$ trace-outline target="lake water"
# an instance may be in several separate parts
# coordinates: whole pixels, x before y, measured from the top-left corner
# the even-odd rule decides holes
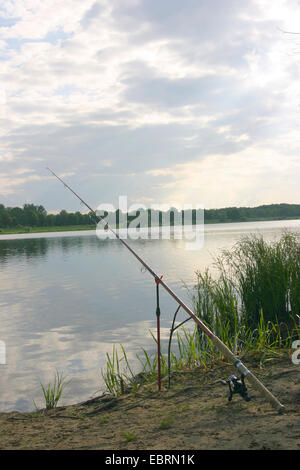
[[[43,405],[40,383],[52,381],[56,369],[68,376],[71,381],[60,404],[70,404],[86,400],[105,388],[100,369],[106,365],[106,353],[112,354],[113,345],[123,344],[129,357],[133,360],[142,347],[152,352],[155,346],[148,330],[156,331],[155,300],[155,283],[150,274],[142,271],[139,263],[118,240],[99,240],[94,231],[84,232],[73,232],[0,236],[0,340],[6,343],[6,365],[0,365],[0,412],[34,410],[33,399],[39,407]],[[128,240],[129,244],[143,257],[158,274],[162,274],[166,283],[191,306],[191,300],[186,286],[192,289],[196,279],[195,272],[211,265],[215,256],[224,248],[230,248],[243,234],[260,233],[269,240],[279,237],[284,228],[300,233],[300,220],[286,221],[241,223],[205,225],[204,247],[197,251],[187,251],[185,240]],[[161,288],[161,318],[163,347],[165,352],[171,322],[178,304]],[[181,321],[188,316],[182,312],[177,321]]]

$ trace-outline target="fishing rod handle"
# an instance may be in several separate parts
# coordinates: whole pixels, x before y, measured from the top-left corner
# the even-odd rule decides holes
[[[163,280],[160,280],[160,283],[167,291],[192,318],[199,326],[204,333],[211,339],[214,344],[238,369],[260,393],[264,396],[279,413],[283,412],[285,408],[273,394],[258,380],[256,376],[247,369],[242,363],[231,351],[192,311],[172,290]]]
[[[277,413],[281,413],[286,409],[279,401],[262,383],[252,372],[248,370],[244,364],[232,353],[229,349],[218,337],[214,335],[212,339],[213,342],[235,366],[244,377],[250,382],[252,386],[264,396],[266,400],[270,402],[273,407],[279,412]]]

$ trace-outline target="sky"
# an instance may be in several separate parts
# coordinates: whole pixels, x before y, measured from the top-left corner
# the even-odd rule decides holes
[[[300,132],[300,33],[300,10],[299,0],[63,0],[0,0],[0,202],[6,206],[21,206],[25,203],[43,204],[47,211],[83,210],[82,205],[45,169],[49,166],[94,207],[107,202],[118,208],[119,196],[127,196],[129,204],[151,205],[166,204],[180,208],[185,204],[213,208],[280,203],[300,203]]]

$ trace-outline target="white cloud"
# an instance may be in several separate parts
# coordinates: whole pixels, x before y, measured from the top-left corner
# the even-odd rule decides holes
[[[253,204],[266,202],[264,198],[298,202],[298,192],[292,183],[286,191],[292,174],[300,176],[295,160],[299,151],[299,140],[297,134],[299,114],[299,57],[294,51],[298,39],[285,34],[282,30],[298,30],[300,9],[297,1],[279,0],[271,4],[266,0],[254,0],[244,3],[237,0],[230,0],[224,4],[213,0],[207,4],[192,0],[183,8],[181,0],[160,2],[144,0],[109,1],[47,0],[38,3],[34,0],[2,1],[0,17],[0,91],[0,120],[0,170],[3,175],[1,190],[10,204],[22,204],[23,191],[37,202],[44,196],[43,204],[56,211],[57,198],[52,185],[44,192],[45,163],[60,171],[73,173],[78,185],[91,192],[91,198],[97,200],[97,187],[104,184],[108,199],[113,197],[124,187],[132,200],[152,198],[152,185],[157,185],[156,198],[174,199],[173,180],[158,185],[157,176],[177,178],[182,197],[190,198],[192,186],[196,192],[196,177],[198,170],[205,173],[207,200],[212,207],[228,203],[238,206],[246,197],[246,187],[253,193],[248,198]],[[254,190],[266,173],[261,160],[269,161],[267,155],[288,164],[281,176],[283,184],[278,184],[279,171],[275,164],[268,163],[268,183],[272,190]],[[222,198],[215,179],[220,172],[220,159],[227,162],[225,182],[228,186],[227,199]],[[29,188],[28,180],[15,173],[28,165],[36,174]],[[186,175],[190,187],[178,177],[180,170]],[[248,172],[259,176],[245,180],[248,166]],[[99,184],[90,185],[98,174]],[[237,174],[243,183],[236,182]]]
[[[15,192],[17,187],[21,186],[25,183],[32,181],[43,181],[51,177],[43,177],[39,175],[35,174],[22,177],[19,177],[29,170],[18,170],[14,173],[10,174],[0,174],[0,195],[6,196]]]
[[[203,160],[178,164],[170,168],[151,170],[149,174],[159,179],[161,187],[168,189],[167,196],[169,201],[175,201],[181,205],[185,203],[202,204],[207,208],[213,208],[237,205],[242,206],[255,206],[259,200],[268,203],[279,203],[284,202],[293,203],[298,186],[295,174],[299,174],[300,162],[297,155],[288,155],[261,146],[253,146],[235,154],[224,155],[220,154],[211,155]],[[286,186],[278,191],[282,179],[286,181]],[[236,197],[237,193],[239,197],[238,204]]]

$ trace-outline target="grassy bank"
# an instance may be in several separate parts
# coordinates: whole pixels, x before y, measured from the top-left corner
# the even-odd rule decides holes
[[[70,231],[95,230],[96,226],[94,225],[74,225],[70,226],[59,226],[37,227],[18,227],[4,228],[0,228],[0,235],[12,234],[35,233],[53,232]],[[205,221],[205,225],[226,224],[230,223],[261,222],[267,221],[298,220],[300,219],[300,217],[267,217],[263,218],[258,217],[254,218],[248,218],[244,220],[234,220],[228,219],[225,221],[221,219],[212,219],[208,221]],[[155,227],[155,225],[152,226]]]
[[[292,354],[292,348],[294,341],[300,339],[300,326],[293,317],[289,317],[287,322],[274,323],[265,321],[262,313],[256,329],[242,327],[237,329],[234,335],[229,335],[228,325],[224,323],[224,328],[219,327],[219,336],[226,345],[243,361],[254,356],[262,368],[268,363]],[[204,337],[197,327],[188,331],[183,326],[181,330],[177,332],[169,357],[166,350],[161,352],[161,373],[166,383],[167,388],[172,388],[172,376],[180,371],[197,369],[205,372],[213,369],[221,364],[227,364],[228,362],[221,352],[217,350],[210,339]],[[137,392],[141,386],[147,384],[157,383],[157,370],[158,358],[156,353],[150,354],[143,349],[137,356],[140,363],[140,373],[136,373],[129,362],[124,348],[121,344],[118,349],[115,345],[111,355],[107,353],[107,366],[101,371],[107,391],[114,396],[121,396],[129,392]],[[238,373],[232,365],[232,373]]]
[[[70,226],[48,227],[30,227],[8,228],[3,228],[0,230],[0,237],[2,236],[1,235],[12,234],[38,233],[51,232],[74,231],[91,230],[95,230],[95,225],[77,225],[79,226],[73,225],[75,226]]]
[[[247,222],[249,223],[254,222],[275,221],[280,221],[287,220],[285,221],[294,220],[299,220],[300,218],[300,217],[295,216],[291,217],[281,217],[275,216],[277,217],[252,217],[246,218],[242,220],[226,219],[228,220],[216,219],[211,219],[208,221],[203,222],[208,225],[211,225],[225,223],[243,223]]]

